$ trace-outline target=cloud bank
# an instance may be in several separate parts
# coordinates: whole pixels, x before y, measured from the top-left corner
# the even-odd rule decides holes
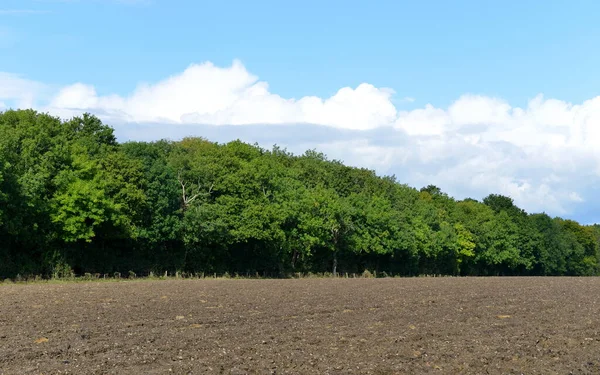
[[[270,92],[268,84],[249,73],[239,61],[235,61],[231,67],[223,68],[207,63],[191,66],[181,73],[154,84],[141,84],[129,97],[111,96],[98,96],[93,86],[79,83],[63,88],[47,106],[51,111],[64,114],[75,113],[85,110],[99,110],[107,116],[131,122],[149,122],[227,125],[305,123],[326,125],[344,129],[371,129],[390,124],[396,117],[396,109],[390,100],[393,91],[377,88],[368,84],[362,84],[356,88],[341,88],[332,98],[304,97],[298,100],[284,98]]]
[[[268,147],[276,143],[296,152],[316,148],[351,165],[373,168],[382,174],[395,174],[400,181],[418,187],[432,183],[458,198],[472,197],[479,199],[492,192],[511,195],[519,205],[529,211],[540,211],[576,217],[585,222],[597,220],[593,212],[600,206],[595,197],[600,175],[600,97],[591,98],[583,103],[575,104],[538,95],[523,108],[517,107],[500,98],[469,94],[463,95],[445,109],[428,104],[411,110],[399,110],[393,103],[394,91],[364,83],[354,87],[344,87],[328,98],[309,96],[298,98],[284,98],[270,91],[268,84],[249,72],[240,61],[234,61],[230,67],[218,67],[209,62],[190,66],[182,72],[157,82],[140,84],[128,95],[98,95],[92,84],[77,83],[58,89],[8,73],[0,73],[0,107],[31,107],[67,118],[86,111],[94,113],[116,128],[121,139],[139,139],[178,138],[188,135],[202,135],[217,141],[226,141],[238,138]],[[403,102],[410,103],[413,98],[403,98]]]

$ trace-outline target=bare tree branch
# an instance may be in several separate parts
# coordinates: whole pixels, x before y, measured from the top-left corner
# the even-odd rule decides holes
[[[181,175],[181,169],[178,173],[178,181],[182,188],[182,196],[183,208],[186,209],[190,203],[200,196],[206,196],[211,195],[214,187],[214,183],[210,186],[207,192],[200,192],[200,180],[199,178],[195,190],[195,194],[188,196],[188,192],[186,192],[186,187],[187,183],[183,179]]]

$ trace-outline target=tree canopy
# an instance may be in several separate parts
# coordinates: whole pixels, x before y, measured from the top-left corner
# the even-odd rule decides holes
[[[179,141],[132,142],[118,143],[111,128],[89,113],[66,121],[31,110],[10,110],[0,113],[0,278],[22,275],[60,276],[67,274],[126,272],[131,270],[139,274],[169,271],[282,275],[298,272],[360,272],[367,270],[399,275],[437,274],[462,275],[598,275],[600,228],[538,213],[530,214],[516,206],[512,198],[492,193],[480,202],[474,199],[456,200],[432,184],[419,190],[396,181],[394,176],[377,176],[374,171],[346,166],[312,149],[296,156],[276,146],[270,150],[238,141],[221,144],[202,138],[186,138]]]

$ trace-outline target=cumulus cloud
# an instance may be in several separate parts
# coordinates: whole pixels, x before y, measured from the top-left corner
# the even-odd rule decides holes
[[[345,87],[329,98],[325,99],[313,96],[296,99],[287,99],[270,92],[268,84],[249,73],[238,60],[229,67],[217,67],[210,63],[192,65],[182,72],[157,83],[139,85],[129,97],[111,96],[98,96],[93,86],[79,83],[63,88],[48,106],[51,111],[65,115],[81,112],[82,110],[99,111],[109,116],[122,118],[129,122],[151,122],[228,125],[307,123],[352,129],[369,129],[392,124],[396,116],[396,109],[390,100],[393,93],[390,89],[381,89],[368,84],[362,84],[355,88]]]
[[[580,104],[574,104],[554,99],[546,99],[541,95],[532,99],[525,108],[513,107],[504,100],[476,95],[465,95],[445,109],[428,105],[423,108],[399,113],[395,127],[412,136],[415,141],[430,136],[422,145],[420,161],[429,161],[422,183],[427,179],[438,181],[440,185],[448,188],[458,195],[479,195],[483,192],[495,191],[512,196],[519,204],[531,210],[546,211],[557,214],[569,214],[578,210],[577,205],[588,201],[584,190],[589,190],[590,181],[600,182],[600,97],[593,98]],[[432,167],[434,160],[444,160],[444,167],[436,169]]]
[[[354,87],[343,87],[330,97],[309,96],[298,98],[285,98],[271,91],[267,82],[250,73],[240,61],[234,61],[231,66],[219,67],[209,62],[191,65],[183,71],[158,82],[140,84],[128,95],[99,95],[92,84],[76,83],[59,89],[47,100],[40,102],[39,93],[47,86],[13,75],[0,73],[0,102],[26,107],[32,106],[67,118],[89,111],[115,126],[121,139],[138,139],[179,138],[186,135],[202,135],[222,142],[236,138],[269,146],[275,143],[296,152],[316,148],[351,165],[372,168],[383,174],[395,174],[400,181],[418,187],[433,183],[457,198],[481,198],[490,193],[511,195],[520,206],[530,211],[546,211],[553,214],[572,215],[588,210],[597,193],[594,189],[600,181],[600,96],[577,104],[536,95],[523,108],[512,105],[504,99],[466,93],[444,109],[430,104],[409,110],[400,110],[393,103],[412,103],[412,98],[395,99],[393,90],[364,83]]]

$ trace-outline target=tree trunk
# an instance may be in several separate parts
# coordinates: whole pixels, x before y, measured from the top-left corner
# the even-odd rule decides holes
[[[333,265],[333,277],[337,277],[337,267],[338,261],[337,256],[337,252],[334,252]]]
[[[298,253],[297,250],[294,250],[293,253],[292,260],[291,264],[292,262],[292,268],[295,269],[295,265],[298,257]]]

